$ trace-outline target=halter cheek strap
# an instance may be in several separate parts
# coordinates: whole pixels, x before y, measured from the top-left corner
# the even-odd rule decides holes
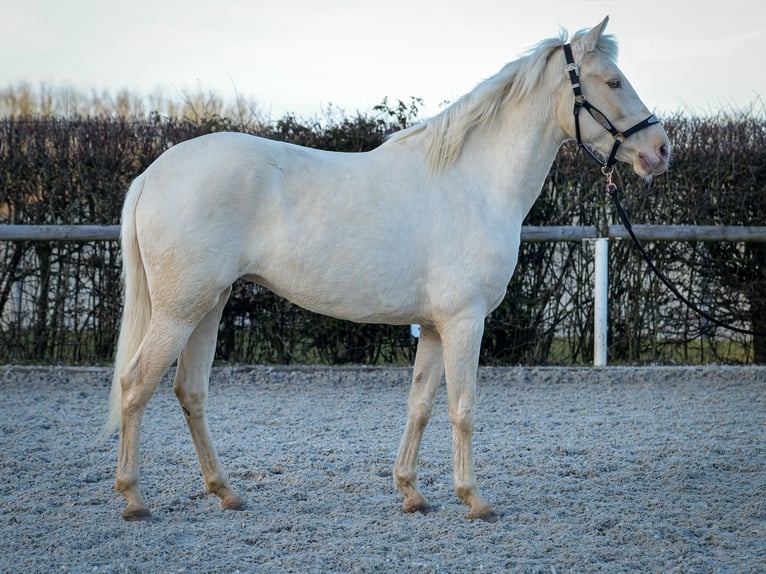
[[[563,48],[567,64],[565,70],[571,82],[575,98],[574,111],[576,139],[579,146],[587,152],[600,166],[603,174],[610,174],[616,159],[617,152],[621,144],[630,136],[652,125],[660,123],[659,119],[653,114],[626,130],[618,130],[605,115],[588,101],[582,93],[577,63],[575,64],[570,44],[564,44]],[[612,135],[614,139],[614,144],[606,162],[599,157],[582,141],[579,117],[581,109],[586,110],[594,120]]]

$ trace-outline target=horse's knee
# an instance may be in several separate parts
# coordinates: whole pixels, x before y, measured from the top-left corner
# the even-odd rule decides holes
[[[408,416],[413,426],[418,430],[423,430],[427,425],[430,419],[433,405],[431,401],[421,400],[412,402],[409,406]]]
[[[474,426],[475,420],[474,410],[473,407],[467,407],[463,408],[459,408],[453,411],[450,411],[450,417],[454,431],[463,434],[472,434]]]

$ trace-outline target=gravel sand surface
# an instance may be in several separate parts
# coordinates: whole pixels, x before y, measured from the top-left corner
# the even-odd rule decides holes
[[[195,453],[168,375],[147,409],[142,432],[142,487],[155,519],[145,524],[122,521],[123,498],[112,491],[117,436],[100,445],[93,440],[107,412],[109,369],[0,367],[0,572],[212,572],[307,573],[384,572],[632,572],[766,573],[766,368],[481,368],[475,451],[480,488],[501,517],[495,524],[468,520],[451,487],[451,431],[442,388],[421,451],[420,484],[435,511],[407,516],[400,511],[401,498],[393,486],[392,469],[404,424],[410,374],[408,369],[219,367],[212,372],[209,420],[222,462],[249,509],[240,512],[220,510],[217,497],[205,494]]]

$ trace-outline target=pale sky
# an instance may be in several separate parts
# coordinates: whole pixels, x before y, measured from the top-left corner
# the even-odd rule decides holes
[[[184,94],[202,90],[232,101],[237,93],[257,103],[262,112],[275,119],[290,111],[303,118],[317,115],[330,104],[350,114],[367,111],[387,97],[391,101],[424,98],[427,116],[438,111],[443,100],[453,101],[541,40],[557,36],[562,26],[571,32],[596,25],[605,15],[611,16],[608,31],[616,35],[621,49],[618,64],[649,108],[661,114],[677,111],[703,115],[766,101],[766,7],[755,0],[714,2],[659,0],[566,1],[542,0],[388,0],[0,0],[0,88],[27,82],[33,86],[74,87],[87,92],[128,90],[140,96],[158,92],[182,102]]]

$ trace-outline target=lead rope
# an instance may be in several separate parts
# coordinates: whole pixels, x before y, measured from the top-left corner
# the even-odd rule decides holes
[[[766,331],[758,331],[745,329],[722,322],[701,309],[682,295],[670,281],[653,263],[633,231],[631,222],[619,198],[618,189],[612,178],[617,151],[624,140],[628,137],[652,125],[659,123],[659,119],[653,114],[626,130],[620,132],[605,115],[588,101],[583,94],[580,82],[578,67],[574,61],[571,45],[567,43],[563,47],[566,62],[565,73],[570,80],[575,98],[573,113],[575,122],[575,130],[578,146],[585,150],[591,158],[599,164],[601,171],[607,180],[606,189],[608,195],[612,198],[620,220],[628,232],[634,244],[650,268],[668,289],[682,302],[692,310],[709,321],[725,329],[748,335],[766,337]],[[614,137],[614,144],[606,162],[601,159],[582,141],[579,119],[580,112],[583,108],[606,130]]]
[[[675,286],[654,264],[646,252],[643,246],[633,231],[631,222],[619,198],[618,186],[612,180],[613,170],[601,169],[606,178],[606,191],[613,201],[616,210],[622,224],[630,236],[635,246],[649,267],[665,286],[683,303],[689,308],[707,320],[725,329],[746,335],[766,337],[766,331],[761,331],[745,329],[728,324],[712,316],[693,303],[677,290]]]

